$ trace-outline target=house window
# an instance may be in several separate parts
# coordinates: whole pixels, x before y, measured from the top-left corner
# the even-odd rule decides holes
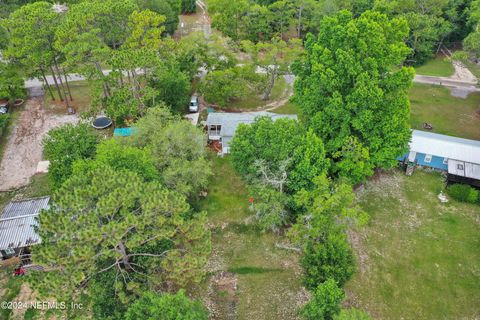
[[[457,170],[462,170],[463,172],[464,168],[464,165],[462,164],[457,164]]]
[[[427,154],[424,159],[425,164],[426,163],[430,163],[432,159],[432,155],[429,155]]]
[[[448,158],[444,158],[443,163],[445,165],[449,164],[448,163]]]
[[[216,135],[220,134],[221,129],[221,125],[210,125],[210,133],[214,135]]]

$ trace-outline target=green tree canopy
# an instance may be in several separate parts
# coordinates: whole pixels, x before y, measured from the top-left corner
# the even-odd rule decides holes
[[[6,99],[12,102],[18,98],[24,98],[26,94],[24,86],[24,82],[21,67],[12,63],[0,62],[0,99]]]
[[[125,319],[128,320],[136,320],[140,319],[145,320],[208,320],[208,313],[205,307],[199,302],[188,298],[182,290],[177,293],[175,294],[166,294],[158,295],[151,292],[147,292],[128,309]]]
[[[145,182],[143,178],[133,172],[99,165],[72,175],[55,194],[50,209],[42,212],[39,217],[38,233],[43,242],[33,248],[32,257],[34,263],[45,267],[45,271],[34,274],[31,284],[42,296],[62,299],[71,298],[83,290],[93,276],[113,269],[117,274],[115,285],[120,291],[125,290],[139,294],[144,283],[164,290],[182,287],[190,283],[200,281],[204,274],[204,266],[210,251],[210,235],[204,224],[206,218],[203,213],[192,215],[187,213],[191,210],[184,197],[156,182]]]
[[[151,152],[154,158],[155,165],[160,174],[160,178],[164,185],[188,197],[195,196],[201,189],[206,188],[211,171],[206,152],[206,136],[200,129],[194,126],[189,122],[174,116],[164,107],[148,108],[146,115],[139,120],[136,124],[138,130],[130,142],[136,146],[148,148]]]
[[[352,275],[354,271],[354,263],[353,254],[346,239],[345,230],[348,226],[365,224],[368,217],[355,203],[355,196],[350,185],[344,183],[331,181],[324,174],[313,179],[315,187],[310,190],[301,190],[295,197],[298,207],[302,209],[302,214],[297,217],[297,221],[289,231],[289,235],[293,242],[300,246],[303,252],[301,263],[305,274],[304,282],[308,289],[314,290],[321,283],[332,277],[339,285],[343,285]]]
[[[250,125],[241,125],[237,128],[236,133],[231,143],[231,155],[234,166],[238,172],[247,177],[259,178],[262,176],[254,162],[262,160],[267,170],[274,173],[278,171],[281,165],[287,162],[286,173],[287,178],[285,191],[292,193],[311,186],[312,178],[325,172],[329,163],[326,160],[322,141],[312,132],[307,132],[301,124],[295,120],[282,118],[274,121],[269,117],[260,117]]]
[[[338,163],[353,158],[360,158],[364,163],[354,175],[356,183],[371,173],[371,167],[390,167],[396,164],[396,157],[405,152],[410,136],[408,89],[410,88],[413,76],[413,69],[396,67],[403,62],[409,51],[403,40],[408,35],[408,27],[404,19],[389,19],[383,14],[367,11],[355,20],[350,12],[343,11],[335,16],[322,19],[319,35],[308,37],[305,46],[306,56],[296,64],[294,70],[297,76],[295,84],[295,100],[301,107],[307,123],[324,142],[327,155]],[[344,163],[335,167],[340,170],[347,169],[343,175],[348,176],[355,168]],[[354,153],[350,151],[352,144],[355,148]],[[363,149],[368,150],[368,156]]]
[[[48,175],[54,188],[59,188],[65,180],[69,178],[73,170],[73,164],[76,160],[93,158],[98,140],[97,136],[93,132],[91,128],[86,124],[80,124],[76,125],[68,124],[61,127],[51,130],[46,136],[43,141],[44,155],[50,162]]]

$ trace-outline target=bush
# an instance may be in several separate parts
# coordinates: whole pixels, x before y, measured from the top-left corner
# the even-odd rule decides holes
[[[3,114],[1,115],[0,116],[0,138],[3,135],[4,131],[6,128],[8,124],[10,116],[9,114]]]
[[[344,283],[350,279],[354,272],[354,259],[352,251],[343,233],[332,232],[323,242],[319,243],[311,241],[305,249],[301,262],[305,275],[304,281],[305,285],[308,289],[313,290],[320,284],[330,278],[334,279],[339,286],[343,286]]]
[[[43,140],[44,152],[45,156],[50,162],[48,175],[55,188],[59,188],[64,181],[69,178],[72,173],[73,168],[73,164],[76,160],[92,158],[95,154],[97,142],[97,137],[89,126],[85,124],[76,125],[68,124],[51,130]]]
[[[182,0],[181,7],[182,14],[183,13],[192,13],[196,12],[196,1],[194,0]]]
[[[198,301],[191,300],[181,291],[173,295],[169,294],[158,295],[151,292],[146,292],[143,297],[135,302],[127,311],[125,319],[128,320],[135,320],[139,319],[152,320],[208,320],[208,313],[205,307]]]
[[[318,286],[315,291],[311,300],[301,309],[300,314],[303,320],[330,320],[334,318],[334,316],[340,313],[340,306],[341,302],[344,297],[344,292],[333,279],[329,279]]]
[[[473,203],[480,202],[480,196],[479,191],[468,185],[462,184],[453,184],[447,188],[447,193],[454,199],[458,201],[470,203]]]

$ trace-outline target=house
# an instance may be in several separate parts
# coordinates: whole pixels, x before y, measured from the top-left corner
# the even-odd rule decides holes
[[[456,182],[465,183],[480,187],[480,141],[465,139],[423,131],[413,130],[410,145],[410,152],[399,159],[404,162],[431,168],[447,172],[449,181]]]
[[[206,122],[206,126],[209,142],[220,143],[221,147],[220,155],[229,154],[229,144],[237,128],[241,124],[249,124],[255,121],[256,117],[266,116],[271,117],[274,121],[281,118],[297,119],[297,115],[289,115],[277,114],[263,111],[261,112],[227,113],[215,112],[209,113]]]
[[[29,199],[18,201],[12,201],[5,207],[0,217],[0,256],[3,258],[7,258],[29,250],[28,247],[39,243],[42,241],[34,229],[38,224],[36,218],[43,209],[48,209],[50,197],[40,197],[42,198]]]

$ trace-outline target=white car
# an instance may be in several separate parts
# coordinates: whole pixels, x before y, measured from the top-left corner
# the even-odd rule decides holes
[[[0,115],[2,114],[6,114],[8,111],[8,103],[1,103],[0,101]]]
[[[199,112],[199,103],[198,96],[194,95],[191,98],[189,106],[189,112]]]

